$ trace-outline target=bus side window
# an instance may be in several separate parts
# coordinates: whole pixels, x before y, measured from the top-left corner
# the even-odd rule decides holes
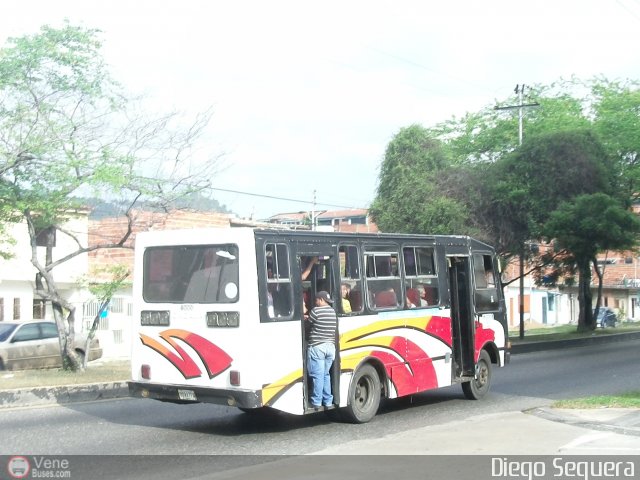
[[[339,250],[340,280],[340,288],[341,300],[336,309],[340,315],[347,315],[360,313],[363,309],[362,280],[360,274],[361,270],[360,265],[360,259],[358,247],[354,245],[340,245]]]
[[[389,251],[393,248],[385,245],[384,247],[370,246],[365,254],[366,270],[366,278],[368,293],[368,306],[373,310],[380,310],[399,309],[404,303],[402,298],[401,283],[401,279],[399,273],[398,251]]]
[[[420,247],[408,246],[403,248],[403,254],[405,278],[406,298],[408,308],[417,308],[438,305],[439,301],[438,279],[436,272],[435,252],[433,247]]]
[[[493,311],[498,310],[499,306],[498,291],[496,287],[495,272],[493,262],[491,255],[473,254],[473,263],[475,287],[475,296],[476,312]]]
[[[293,313],[293,293],[290,271],[289,253],[287,244],[265,244],[266,280],[265,299],[268,321],[273,321],[290,320]]]

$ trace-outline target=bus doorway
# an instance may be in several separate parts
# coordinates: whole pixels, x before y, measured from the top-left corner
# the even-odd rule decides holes
[[[468,380],[474,377],[475,369],[474,348],[475,342],[474,315],[472,307],[470,258],[461,256],[459,257],[448,257],[449,267],[449,287],[450,291],[452,331],[453,375],[456,380]]]
[[[335,255],[329,254],[325,255],[317,254],[302,254],[298,252],[297,258],[301,273],[301,287],[300,298],[302,299],[301,312],[302,355],[303,373],[304,407],[305,411],[310,411],[313,407],[310,400],[311,396],[312,381],[309,375],[307,354],[308,348],[308,339],[310,327],[309,316],[316,303],[317,293],[325,290],[333,301],[332,307],[337,314],[336,303],[341,297],[334,275],[338,271],[338,267],[333,264],[337,261]],[[339,340],[338,327],[334,339],[335,351],[335,356],[330,373],[334,406],[339,404],[339,383],[340,373]]]

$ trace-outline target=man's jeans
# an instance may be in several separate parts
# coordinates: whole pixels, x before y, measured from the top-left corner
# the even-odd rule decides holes
[[[333,404],[333,397],[331,389],[331,382],[330,373],[333,362],[335,358],[335,345],[332,343],[323,343],[318,345],[308,347],[307,354],[307,366],[308,374],[312,381],[310,392],[310,397],[311,403],[314,407],[323,405],[328,406]]]

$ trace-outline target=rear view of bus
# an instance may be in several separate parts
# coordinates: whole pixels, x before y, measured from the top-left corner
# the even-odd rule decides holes
[[[241,364],[235,358],[239,350],[252,351],[252,337],[240,333],[257,311],[256,259],[253,232],[248,229],[204,229],[200,230],[149,232],[140,233],[136,240],[134,291],[134,317],[136,322],[132,350],[132,381],[128,383],[131,396],[149,398],[178,403],[207,402],[249,408],[261,407],[259,390],[245,387],[248,378],[240,379],[240,371],[231,366]],[[255,279],[240,286],[242,276]]]

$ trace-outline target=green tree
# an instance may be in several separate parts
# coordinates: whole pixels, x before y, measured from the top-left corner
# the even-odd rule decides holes
[[[94,280],[87,278],[81,279],[80,282],[86,284],[89,290],[98,301],[99,307],[88,331],[84,351],[89,353],[91,341],[94,337],[103,314],[108,308],[113,297],[125,284],[131,272],[127,266],[120,264],[114,264],[100,271],[92,272],[94,276]],[[82,360],[82,368],[86,368],[88,361],[88,354]],[[95,277],[102,277],[104,276],[108,278],[96,282]]]
[[[430,137],[426,129],[417,125],[413,125],[400,130],[387,147],[384,159],[380,167],[379,180],[376,197],[371,205],[370,212],[380,230],[391,232],[440,234],[449,233],[463,233],[468,229],[466,209],[462,203],[452,196],[447,196],[440,188],[442,181],[441,176],[449,163],[440,142]]]
[[[122,94],[122,87],[111,78],[100,52],[101,44],[98,30],[76,27],[66,23],[60,28],[42,27],[39,33],[9,40],[0,53],[0,210],[2,222],[20,222],[25,224],[31,240],[31,261],[36,270],[36,295],[51,304],[60,336],[63,365],[74,370],[82,366],[73,349],[75,307],[63,295],[54,274],[57,267],[78,256],[100,248],[125,248],[135,225],[134,209],[139,202],[165,209],[184,196],[207,188],[215,168],[216,159],[201,158],[195,146],[211,116],[208,111],[187,123],[175,112],[153,119],[144,114],[137,101]],[[128,228],[121,238],[90,246],[64,225],[83,208],[81,198],[88,196],[125,205],[121,214],[127,217]],[[78,248],[61,257],[53,249],[56,236],[64,235],[72,239]],[[46,238],[46,248],[38,247],[38,238]]]
[[[599,308],[602,283],[602,275],[597,262],[597,254],[610,250],[627,250],[635,247],[640,230],[640,219],[617,200],[603,193],[579,195],[563,203],[551,213],[544,227],[544,234],[556,243],[558,249],[564,249],[569,254],[563,257],[565,263],[576,267],[578,274],[578,290],[579,304],[578,331],[594,329],[596,325],[593,317],[591,284],[592,274],[591,266],[598,277],[598,289],[599,293],[596,308]]]
[[[592,88],[595,99],[593,109],[594,127],[610,155],[618,159],[620,166],[620,194],[622,199],[629,202],[640,192],[640,91],[638,82],[628,82],[609,82],[605,83],[595,82]]]
[[[519,105],[519,98],[512,96],[494,106],[488,106],[477,112],[443,122],[427,129],[412,125],[427,142],[408,141],[407,153],[404,157],[391,148],[403,131],[390,143],[381,168],[378,193],[374,206],[384,225],[393,225],[397,231],[419,218],[415,202],[431,195],[459,208],[457,220],[465,223],[457,233],[472,233],[494,245],[506,260],[518,255],[523,265],[525,257],[530,257],[534,271],[543,267],[548,260],[525,248],[528,241],[540,238],[552,212],[561,204],[582,195],[600,193],[611,196],[627,207],[637,197],[640,180],[640,90],[638,81],[612,82],[604,78],[596,78],[586,81],[573,78],[548,85],[535,85],[526,90],[525,103],[536,102],[538,107],[524,110],[524,142],[520,146],[518,108],[504,109],[498,107]],[[433,148],[447,161],[435,174],[433,168],[417,182],[407,172],[407,165],[414,165]],[[450,233],[461,227],[453,223],[444,229]]]
[[[515,203],[511,195],[520,203],[522,215],[528,219],[530,238],[537,238],[549,214],[554,211],[561,202],[569,200],[581,194],[601,192],[611,194],[615,191],[616,165],[607,154],[602,144],[592,130],[587,129],[568,130],[529,136],[518,149],[494,165],[502,177],[504,191],[509,194],[508,205]],[[499,203],[501,199],[496,197],[495,201]]]

